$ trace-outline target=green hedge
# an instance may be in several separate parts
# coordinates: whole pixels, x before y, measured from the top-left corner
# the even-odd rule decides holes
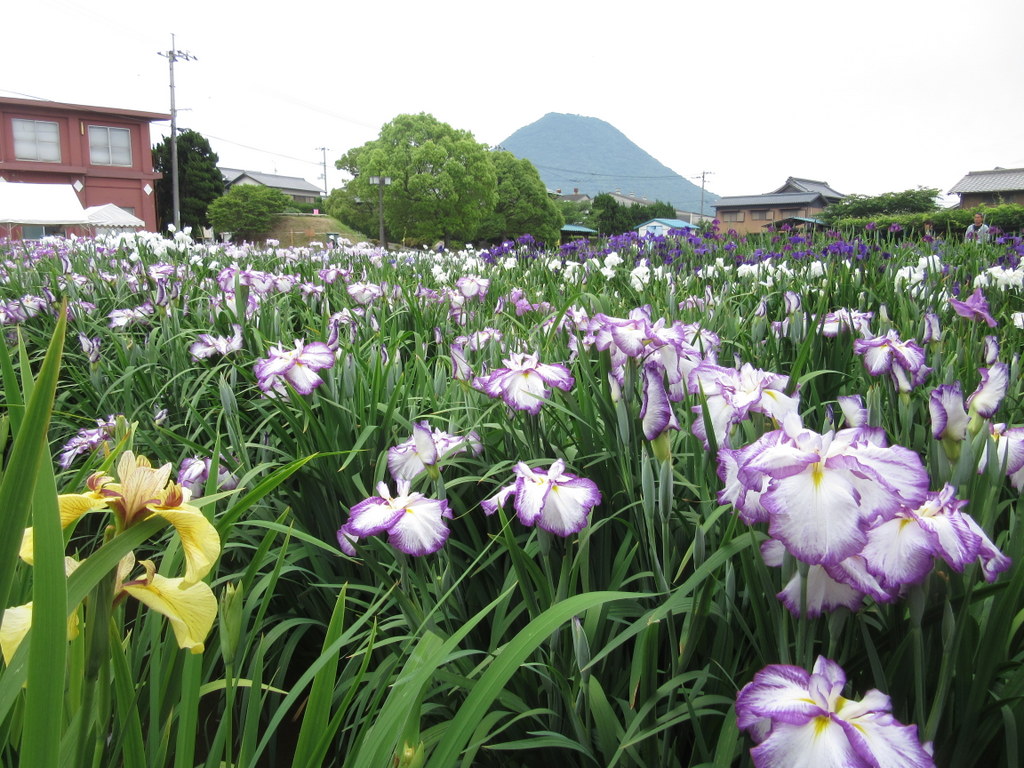
[[[925,234],[925,222],[931,222],[936,235],[941,237],[962,236],[967,227],[972,223],[974,214],[979,212],[984,215],[986,223],[997,228],[1005,233],[1017,234],[1024,230],[1024,205],[1014,204],[1003,204],[996,206],[980,206],[969,209],[950,208],[927,213],[922,213],[841,219],[834,223],[834,228],[846,231],[862,231],[870,224],[874,224],[878,231],[887,231],[892,224],[898,224],[905,233],[916,235]]]

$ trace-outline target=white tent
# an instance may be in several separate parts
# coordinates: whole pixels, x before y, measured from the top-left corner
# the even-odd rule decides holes
[[[90,222],[72,186],[59,184],[36,184],[12,182],[0,183],[0,224],[13,225],[23,224],[46,225],[88,225]]]
[[[112,203],[89,207],[84,210],[91,225],[100,230],[114,231],[118,230],[135,229],[145,226],[145,222],[129,212]]]

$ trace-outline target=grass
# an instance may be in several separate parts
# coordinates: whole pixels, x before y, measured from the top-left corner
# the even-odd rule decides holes
[[[336,233],[353,243],[369,241],[367,236],[345,226],[335,218],[322,214],[282,214],[277,218],[268,238],[278,240],[283,247],[307,247],[311,241],[325,242],[328,233]]]

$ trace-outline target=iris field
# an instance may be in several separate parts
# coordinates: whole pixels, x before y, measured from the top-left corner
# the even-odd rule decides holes
[[[547,249],[527,237],[490,250],[384,252],[369,245],[203,245],[178,235],[0,243],[0,323],[4,328],[0,564],[1,605],[0,761],[7,766],[431,766],[807,766],[1017,767],[1024,762],[1024,534],[1019,523],[1024,456],[1020,353],[1024,336],[1024,242],[1009,236],[982,243],[909,238],[897,231],[774,233],[745,240],[712,230],[643,239],[626,236]]]

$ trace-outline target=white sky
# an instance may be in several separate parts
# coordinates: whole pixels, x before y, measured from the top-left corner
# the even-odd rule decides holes
[[[697,6],[685,0],[634,0],[609,4],[527,0],[499,4],[464,0],[305,0],[293,3],[175,0],[37,0],[6,4],[2,17],[7,33],[0,49],[0,94],[169,113],[169,62],[157,54],[174,46],[197,57],[174,66],[179,125],[207,136],[225,166],[303,177],[320,186],[324,146],[331,189],[343,181],[333,162],[347,150],[377,137],[381,126],[399,114],[427,112],[491,146],[551,111],[604,119],[661,162],[687,178],[708,170],[707,189],[721,195],[758,194],[775,188],[791,175],[827,181],[842,193],[876,194],[922,186],[948,191],[967,171],[1024,166],[1024,4],[1019,0],[775,0],[706,1]],[[154,124],[154,141],[170,133],[169,122]]]

